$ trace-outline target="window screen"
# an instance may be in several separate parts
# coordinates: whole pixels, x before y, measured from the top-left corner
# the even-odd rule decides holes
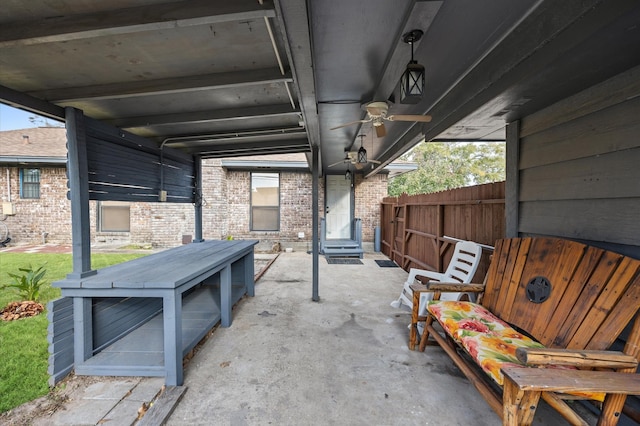
[[[107,201],[99,202],[98,215],[98,232],[130,232],[130,206],[128,202]]]
[[[40,169],[20,169],[20,197],[26,199],[40,199]]]

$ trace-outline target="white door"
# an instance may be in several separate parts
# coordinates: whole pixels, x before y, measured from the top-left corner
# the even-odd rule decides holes
[[[346,179],[343,175],[326,175],[326,203],[325,210],[326,232],[326,239],[351,239],[350,229],[351,223],[351,181]]]

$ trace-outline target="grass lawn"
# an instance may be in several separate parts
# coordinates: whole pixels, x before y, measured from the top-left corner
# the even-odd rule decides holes
[[[48,365],[47,321],[46,311],[34,317],[8,322],[0,321],[0,412],[4,412],[23,403],[44,395],[49,392],[47,371]],[[9,272],[19,274],[18,268],[31,266],[35,268],[45,263],[47,272],[44,278],[46,282],[40,293],[40,302],[44,304],[60,296],[60,289],[51,287],[51,282],[63,279],[72,269],[71,254],[38,254],[16,253],[0,253],[0,286],[10,284],[13,280],[8,276]],[[97,269],[143,256],[146,254],[99,254],[92,254],[92,268]],[[13,288],[0,290],[0,309],[4,308],[9,302],[21,300]]]

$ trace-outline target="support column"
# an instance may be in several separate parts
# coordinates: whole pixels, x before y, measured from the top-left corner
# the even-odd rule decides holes
[[[85,361],[93,356],[93,349],[92,298],[73,297],[73,310],[74,332],[74,340],[73,344],[74,352],[74,362],[75,366],[81,365]]]
[[[202,193],[202,160],[200,156],[194,157],[195,163],[195,179],[196,183],[195,192],[195,202],[194,206],[195,212],[195,237],[193,241],[195,243],[203,242],[202,223],[202,206],[203,202]]]
[[[182,294],[176,291],[168,290],[167,294],[163,297],[163,302],[164,350],[165,384],[169,386],[181,386],[183,383],[183,365],[182,342]]]
[[[505,237],[510,238],[518,237],[519,233],[519,175],[519,157],[520,135],[520,121],[515,121],[508,124],[506,130],[506,163],[505,214],[506,228]]]
[[[67,160],[67,168],[69,187],[68,197],[71,202],[72,230],[72,260],[73,270],[67,277],[76,279],[95,274],[91,267],[90,232],[89,201],[88,166],[86,143],[86,134],[83,111],[68,106],[65,110],[68,155]]]
[[[232,288],[231,265],[229,262],[220,272],[220,296],[221,326],[224,327],[230,327],[232,322]]]
[[[312,276],[313,288],[312,301],[319,302],[319,237],[318,233],[319,217],[319,200],[319,149],[317,145],[313,145],[312,148],[312,263]]]

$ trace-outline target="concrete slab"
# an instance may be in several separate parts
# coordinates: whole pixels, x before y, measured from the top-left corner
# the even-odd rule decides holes
[[[495,425],[501,422],[440,349],[433,348],[424,353],[409,351],[407,345],[409,313],[391,308],[388,303],[397,297],[408,274],[400,268],[380,268],[373,260],[384,256],[365,255],[362,265],[330,265],[320,258],[320,303],[312,302],[311,255],[295,253],[282,253],[256,286],[256,298],[247,299],[236,307],[233,328],[217,330],[191,362],[185,373],[186,394],[168,421],[168,425],[209,424],[254,425],[271,424],[454,424]],[[453,402],[463,400],[464,410],[459,410]]]
[[[110,400],[119,401],[123,399],[131,389],[135,388],[140,381],[140,378],[133,378],[120,381],[112,382],[100,382],[92,384],[85,389],[82,399],[89,400]]]
[[[155,378],[146,378],[142,380],[132,389],[130,394],[126,398],[126,400],[134,401],[139,402],[151,402],[157,395],[162,388],[164,384],[164,378],[157,377]]]
[[[361,265],[330,265],[320,258],[320,302],[312,302],[311,256],[301,252],[281,254],[257,284],[255,298],[244,298],[233,310],[234,322],[231,328],[218,328],[198,350],[186,367],[184,385],[187,391],[168,420],[167,425],[301,425],[388,425],[411,424],[436,425],[500,425],[501,421],[440,348],[429,346],[424,354],[407,348],[410,312],[390,307],[389,303],[399,295],[408,273],[399,268],[380,268],[374,260],[387,258],[379,254],[366,254]],[[65,402],[64,409],[31,423],[37,425],[134,424],[141,404],[159,392],[163,383],[163,378],[110,378],[85,388],[81,396]],[[533,425],[567,425],[565,421],[547,406],[541,405]]]

